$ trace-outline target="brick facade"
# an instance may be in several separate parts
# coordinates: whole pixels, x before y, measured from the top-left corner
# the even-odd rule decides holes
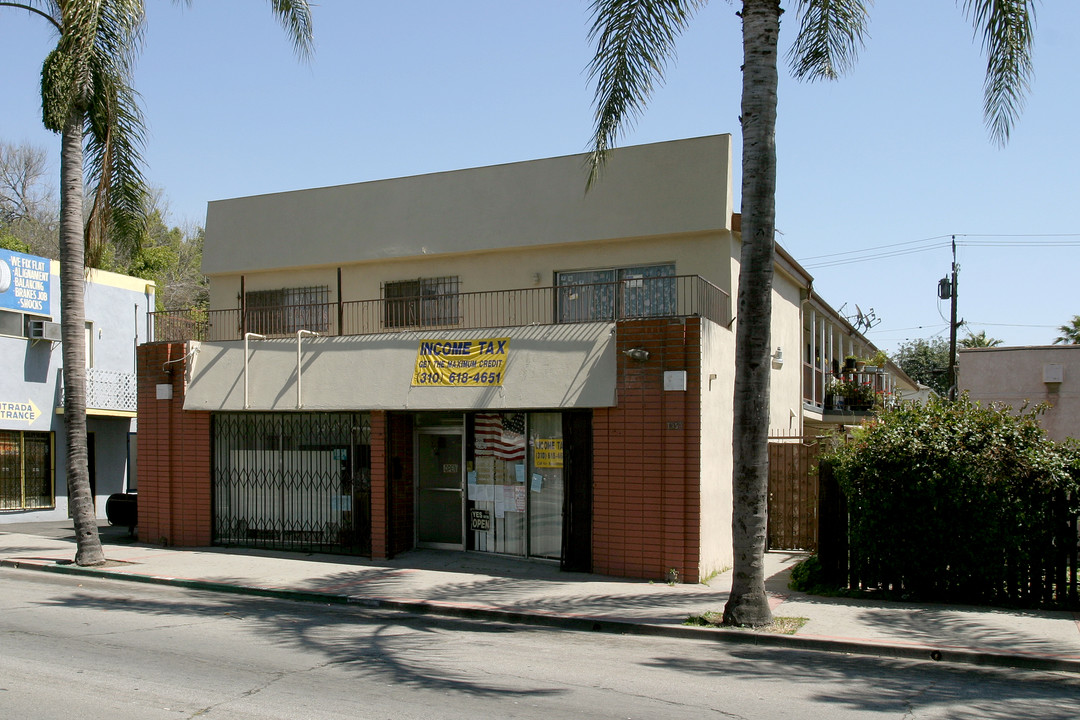
[[[138,346],[137,355],[138,379],[138,522],[140,540],[154,544],[184,546],[208,546],[212,538],[211,473],[211,440],[210,413],[183,411],[187,345],[183,343],[161,343]],[[157,399],[158,384],[171,385],[172,399]]]
[[[387,413],[383,411],[373,411],[370,416],[371,442],[371,493],[370,497],[371,507],[371,552],[373,558],[382,559],[389,557],[387,520],[388,496],[387,469]]]
[[[608,575],[666,580],[673,569],[684,582],[699,580],[701,421],[701,320],[659,318],[618,322],[616,344],[618,361],[617,406],[593,410],[592,507],[592,572]],[[162,343],[139,346],[139,536],[148,543],[202,547],[212,542],[210,412],[183,411],[186,344]],[[414,546],[415,529],[412,415],[375,410],[371,414],[371,557],[391,557]],[[686,371],[687,390],[664,391],[664,371]],[[651,355],[645,362],[633,360],[623,353],[630,348],[645,348]],[[170,384],[172,400],[157,400],[157,384]]]
[[[374,410],[371,414],[371,477],[372,557],[380,559],[391,557],[412,548],[414,544],[414,501],[412,451],[413,447],[413,432],[411,416]]]
[[[673,568],[684,582],[699,580],[701,407],[700,403],[701,361],[700,318],[684,320],[666,318],[621,322],[617,326],[618,377],[616,407],[595,409],[593,416],[593,573],[665,580]],[[664,391],[664,370],[687,372],[687,391]],[[623,353],[632,348],[645,348],[651,355],[646,362],[635,361]]]

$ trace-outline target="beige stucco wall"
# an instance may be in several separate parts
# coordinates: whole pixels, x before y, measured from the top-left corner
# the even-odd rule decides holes
[[[613,323],[583,323],[483,330],[408,332],[378,335],[302,338],[298,374],[297,338],[251,339],[247,345],[247,368],[244,341],[201,343],[189,362],[185,409],[211,411],[288,411],[300,409],[315,411],[399,409],[423,410],[584,408],[614,406],[616,365]],[[412,381],[422,340],[453,341],[510,338],[502,385],[487,387],[412,387]],[[247,405],[245,409],[245,373],[247,381]]]
[[[774,267],[770,337],[771,355],[775,355],[777,347],[782,349],[783,363],[771,362],[769,424],[770,434],[799,434],[803,428],[802,376],[801,358],[804,334],[803,305],[808,280],[802,280],[784,269],[786,263],[778,253]],[[735,319],[731,329],[736,330],[738,321],[737,294],[742,246],[740,234],[733,234],[729,251],[730,265],[729,269],[732,301],[732,311]]]
[[[772,302],[771,348],[774,358],[771,364],[770,389],[770,434],[801,435],[803,416],[801,350],[803,333],[802,322],[802,300],[805,290],[791,276],[778,270],[774,275]],[[783,363],[775,359],[777,348],[781,349]]]
[[[701,323],[702,330],[701,409],[700,574],[703,579],[732,567],[732,485],[733,469],[732,456],[734,357],[734,333],[706,320]]]
[[[729,230],[733,204],[731,181],[731,135],[714,136],[622,148],[611,152],[600,181],[586,194],[586,155],[577,155],[412,177],[211,202],[208,208],[203,269],[209,276],[234,275],[262,270],[341,266],[380,260],[447,255],[622,239],[670,236]]]
[[[1039,403],[1046,403],[1051,407],[1040,419],[1050,438],[1060,441],[1067,437],[1080,438],[1080,345],[1062,345],[1058,346],[1006,347],[963,349],[959,350],[959,390],[968,392],[970,400],[982,403],[1001,402],[1018,409],[1026,404],[1030,407]],[[1044,373],[1050,365],[1062,365],[1062,383],[1044,383]]]
[[[553,286],[555,272],[563,271],[674,263],[677,275],[700,275],[730,293],[728,266],[730,230],[682,235],[600,241],[565,245],[519,248],[372,261],[341,266],[342,301],[373,300],[381,297],[383,283],[425,277],[456,276],[460,282],[459,290],[463,293]],[[330,301],[336,301],[338,266],[315,268],[296,268],[243,274],[243,287],[246,292],[289,287],[328,286]],[[216,309],[237,308],[242,274],[226,274],[211,277],[210,307]]]

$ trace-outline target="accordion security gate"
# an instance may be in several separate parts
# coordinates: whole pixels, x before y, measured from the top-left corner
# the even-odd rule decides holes
[[[213,479],[214,543],[224,545],[370,555],[370,417],[361,413],[248,413],[214,413],[213,418]]]

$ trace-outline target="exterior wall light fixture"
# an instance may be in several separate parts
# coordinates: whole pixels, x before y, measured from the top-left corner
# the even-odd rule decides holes
[[[633,360],[640,362],[644,362],[648,360],[650,356],[650,352],[642,348],[631,348],[623,351],[624,355]]]
[[[772,366],[776,369],[782,368],[784,361],[782,350],[782,348],[778,346],[775,352],[771,357],[772,361]]]

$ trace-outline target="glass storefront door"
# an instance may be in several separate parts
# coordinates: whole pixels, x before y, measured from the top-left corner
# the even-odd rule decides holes
[[[463,439],[460,429],[445,429],[433,430],[421,429],[416,434],[417,542],[420,546],[454,549],[463,549],[463,512],[462,481]]]

